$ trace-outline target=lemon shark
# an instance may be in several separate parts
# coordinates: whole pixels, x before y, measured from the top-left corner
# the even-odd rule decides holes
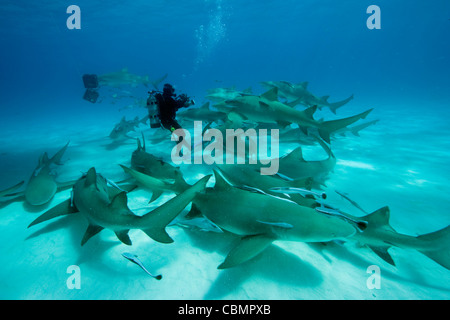
[[[336,158],[329,146],[328,146],[319,139],[317,139],[319,143],[326,153],[328,157],[322,160],[304,160],[302,148],[301,145],[288,154],[279,159],[280,168],[279,169],[279,173],[292,179],[303,179],[311,177],[318,182],[323,182],[325,178],[334,168],[336,164]]]
[[[108,137],[114,140],[127,139],[128,139],[132,138],[127,135],[130,131],[135,131],[135,128],[139,126],[141,124],[145,124],[148,119],[148,116],[146,116],[141,119],[140,120],[138,116],[131,120],[126,120],[125,116],[124,115],[119,123],[118,122],[110,133]]]
[[[253,192],[233,187],[225,181],[219,173],[214,171],[216,182],[214,188],[209,188],[203,193],[199,193],[193,201],[193,207],[191,216],[199,212],[220,228],[241,237],[240,242],[229,253],[223,263],[219,265],[219,269],[231,268],[253,258],[269,246],[273,241],[282,240],[309,242],[321,242],[348,238],[356,233],[356,229],[352,222],[339,217],[321,213],[312,208],[299,205],[294,202],[265,194]]]
[[[166,180],[159,179],[149,175],[130,168],[123,165],[120,165],[124,171],[126,173],[132,177],[140,187],[152,192],[152,197],[150,201],[151,202],[157,199],[162,193],[167,192],[173,192],[178,194],[186,190],[190,185],[186,183],[184,179],[180,177],[179,179],[175,180]]]
[[[356,217],[346,213],[344,215],[350,219],[359,219],[367,222],[367,226],[363,232],[356,233],[348,240],[355,240],[361,244],[368,247],[381,258],[388,263],[395,266],[395,263],[388,251],[393,246],[405,249],[417,250],[418,251],[450,271],[450,226],[444,227],[443,229],[426,234],[414,236],[398,233],[390,224],[390,210],[388,205],[379,209],[374,212],[361,217]],[[359,210],[364,210],[358,206]]]
[[[142,133],[142,142],[137,138],[137,149],[133,151],[131,158],[131,168],[137,171],[161,180],[171,180],[176,181],[180,184],[183,184],[184,179],[180,168],[173,165],[165,161],[161,158],[154,155],[146,151],[146,145],[144,136]],[[186,186],[187,184],[185,181],[184,183]]]
[[[62,183],[55,181],[55,175],[52,169],[52,165],[60,165],[62,164],[61,160],[69,144],[69,141],[65,146],[60,149],[51,159],[46,152],[40,156],[37,167],[34,170],[26,186],[25,191],[7,195],[10,196],[17,196],[17,199],[22,199],[22,196],[28,204],[35,206],[44,205],[50,201],[58,190],[62,190],[71,187],[75,181],[70,181]]]
[[[349,117],[335,120],[323,121],[316,121],[313,116],[317,109],[317,105],[304,110],[297,110],[279,101],[277,97],[278,88],[274,87],[260,96],[250,95],[241,96],[214,105],[219,111],[230,112],[240,114],[245,118],[254,122],[273,123],[277,123],[285,127],[290,124],[295,123],[306,133],[308,128],[316,128],[321,138],[328,143],[330,143],[330,135],[337,130],[341,130],[359,120],[366,118],[373,108],[359,114]]]
[[[80,244],[83,245],[92,237],[104,229],[109,229],[113,231],[121,242],[128,245],[132,244],[128,235],[129,229],[140,229],[155,241],[163,243],[170,243],[174,241],[167,233],[165,229],[168,224],[190,203],[197,193],[201,192],[205,187],[210,176],[206,176],[201,179],[190,188],[148,213],[141,216],[136,215],[128,208],[127,201],[127,192],[114,186],[109,186],[106,179],[101,175],[96,172],[95,168],[90,168],[86,175],[80,178],[73,187],[72,194],[72,198],[65,201],[44,213],[32,222],[29,227],[57,217],[69,214],[80,213],[88,220],[89,225]]]
[[[128,68],[124,68],[118,72],[114,72],[101,75],[98,76],[99,85],[101,86],[120,87],[124,85],[130,85],[136,87],[141,84],[147,87],[151,84],[158,91],[158,85],[167,78],[168,75],[166,74],[160,78],[154,80],[150,80],[148,76],[141,76],[129,73]]]
[[[335,115],[337,109],[343,106],[353,99],[353,95],[344,100],[332,103],[328,102],[329,96],[317,97],[307,90],[308,82],[303,82],[299,84],[293,84],[289,82],[285,81],[269,81],[260,83],[267,88],[277,88],[279,96],[288,100],[296,101],[294,103],[300,103],[307,106],[312,106],[317,105],[320,109],[327,106]]]

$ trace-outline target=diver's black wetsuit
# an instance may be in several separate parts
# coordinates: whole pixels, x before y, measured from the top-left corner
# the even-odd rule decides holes
[[[177,110],[183,107],[188,107],[187,101],[178,97],[174,99],[175,98],[171,95],[159,93],[155,95],[159,109],[159,115],[162,126],[168,130],[173,131],[182,127],[179,124],[175,119]]]

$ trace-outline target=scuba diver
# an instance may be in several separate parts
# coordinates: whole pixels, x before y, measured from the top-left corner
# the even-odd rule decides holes
[[[178,96],[175,94],[175,90],[172,85],[168,83],[164,85],[163,93],[155,91],[149,92],[150,95],[147,101],[147,107],[149,112],[150,124],[151,128],[156,128],[162,126],[166,129],[172,132],[182,127],[175,119],[177,110],[184,107],[188,107],[196,103],[185,94],[182,94]]]

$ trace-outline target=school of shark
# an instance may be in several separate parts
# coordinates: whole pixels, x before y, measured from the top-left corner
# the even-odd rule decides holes
[[[380,119],[369,119],[372,108],[347,117],[338,116],[345,105],[355,99],[353,95],[341,101],[329,102],[329,96],[318,97],[309,91],[307,82],[267,81],[260,83],[267,91],[255,95],[250,88],[241,91],[234,88],[221,88],[209,89],[205,97],[208,101],[199,107],[191,107],[179,112],[176,117],[187,127],[194,121],[202,121],[205,135],[210,129],[220,133],[233,129],[279,129],[279,145],[291,144],[296,147],[276,158],[279,168],[276,174],[263,176],[260,172],[262,163],[248,161],[259,154],[248,153],[242,162],[201,164],[208,173],[191,184],[187,182],[180,167],[163,159],[162,148],[152,148],[161,143],[173,143],[170,132],[150,128],[147,115],[130,120],[121,119],[107,137],[115,148],[120,148],[122,143],[136,142],[136,149],[130,154],[128,163],[117,162],[117,170],[127,176],[125,180],[113,182],[91,165],[76,181],[57,182],[57,172],[64,170],[64,154],[70,146],[70,141],[51,157],[44,152],[28,181],[22,181],[0,192],[0,206],[4,207],[13,202],[22,201],[37,207],[50,202],[58,191],[71,189],[71,197],[47,210],[31,221],[28,227],[32,229],[48,221],[67,215],[82,215],[88,223],[85,233],[78,238],[81,247],[101,231],[115,233],[119,244],[134,245],[128,231],[139,229],[155,242],[176,245],[177,239],[173,239],[165,229],[170,225],[210,232],[233,234],[240,239],[224,258],[221,264],[212,268],[226,269],[242,265],[265,251],[275,241],[293,241],[309,243],[356,242],[371,249],[381,259],[395,267],[395,262],[389,253],[391,246],[407,250],[416,250],[445,268],[450,269],[450,226],[427,234],[416,236],[399,233],[390,225],[390,208],[381,203],[379,209],[371,213],[365,211],[345,193],[338,193],[363,214],[355,216],[327,204],[327,181],[337,162],[332,142],[345,136],[356,139],[364,129],[376,124]],[[152,86],[156,88],[168,75],[154,81],[129,73],[127,69],[99,76],[100,85],[122,90],[124,86]],[[156,203],[164,193],[171,195],[170,199],[158,205],[155,209],[140,215],[130,210],[128,203],[136,190],[146,190],[150,203]],[[320,149],[327,158],[315,160],[304,160],[303,151],[306,146]],[[135,263],[148,272],[134,255],[126,254],[125,258]],[[317,119],[320,111],[330,111],[331,119]],[[215,144],[215,153],[231,151],[225,145],[221,151]],[[214,141],[201,141],[202,146],[212,145]]]

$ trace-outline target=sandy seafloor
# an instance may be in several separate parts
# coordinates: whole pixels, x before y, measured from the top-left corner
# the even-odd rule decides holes
[[[27,229],[28,224],[46,210],[70,197],[70,189],[56,194],[51,203],[41,208],[33,208],[20,202],[12,203],[0,209],[0,299],[448,299],[450,295],[450,272],[416,251],[393,248],[389,251],[398,266],[390,266],[368,249],[354,243],[319,245],[278,241],[253,260],[229,270],[217,270],[236,238],[228,235],[186,229],[178,226],[167,227],[175,242],[171,244],[159,244],[137,229],[129,232],[134,245],[129,247],[119,242],[111,231],[103,230],[83,247],[79,245],[87,224],[80,215],[67,216]],[[346,192],[367,211],[371,212],[386,205],[391,207],[391,225],[399,232],[411,235],[417,235],[441,229],[450,223],[450,193],[448,164],[450,159],[450,131],[444,106],[429,107],[423,106],[413,108],[405,102],[405,106],[376,104],[374,111],[367,120],[380,119],[379,123],[361,132],[361,137],[350,136],[332,141],[332,147],[338,162],[328,181],[329,202],[350,213],[361,215],[354,207],[334,193],[335,189]],[[3,119],[0,141],[1,189],[29,178],[40,154],[46,150],[51,156],[70,139],[70,144],[64,157],[65,164],[57,168],[59,182],[75,179],[93,166],[107,178],[116,181],[125,177],[118,163],[129,165],[132,151],[137,147],[133,139],[113,149],[104,147],[111,142],[107,136],[123,114],[115,110],[110,113],[96,113],[94,106],[91,113],[69,114],[63,110],[49,118],[29,116],[18,119]],[[139,213],[148,212],[150,192],[138,190],[128,194],[129,207]],[[152,273],[164,275],[161,281],[153,280],[137,266],[121,257],[122,252],[135,253]],[[170,161],[169,152],[175,143],[168,141],[153,146],[147,139],[147,151]],[[69,276],[67,267],[78,264],[81,271],[81,289],[68,289],[66,281]],[[369,275],[366,268],[375,264],[381,269],[381,289],[369,289],[366,284]],[[210,172],[207,167],[182,165],[182,170],[188,182],[193,182],[201,175]],[[354,102],[338,111],[338,116],[350,115],[368,109]],[[325,154],[319,149],[305,148],[305,159],[320,159]],[[142,130],[147,137],[152,134],[148,126],[142,126],[132,135],[138,137]],[[141,115],[145,115],[145,109],[129,111]],[[281,147],[286,151],[293,145]]]

